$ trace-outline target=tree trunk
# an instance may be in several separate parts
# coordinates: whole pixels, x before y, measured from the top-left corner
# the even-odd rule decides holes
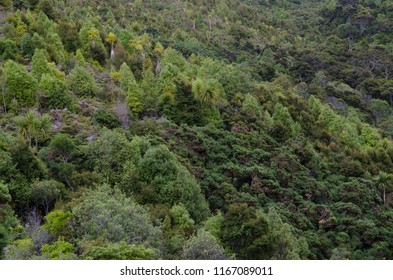
[[[111,46],[111,55],[110,53],[111,60],[113,60],[115,56],[114,47],[114,43],[112,43]]]

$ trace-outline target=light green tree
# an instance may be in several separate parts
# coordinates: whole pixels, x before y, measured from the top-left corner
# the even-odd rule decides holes
[[[37,89],[37,82],[27,70],[23,66],[16,63],[8,59],[4,66],[4,72],[6,83],[6,99],[8,105],[12,99],[16,100],[20,106],[25,107],[30,107],[35,105],[37,101],[36,95]]]
[[[68,76],[67,79],[66,83],[70,91],[77,95],[81,97],[92,97],[97,93],[101,90],[100,89],[97,84],[93,76],[87,70],[82,67],[77,65],[71,72]]]
[[[71,109],[72,107],[72,98],[70,94],[64,81],[56,78],[50,74],[44,74],[41,78],[39,85],[40,93],[41,94],[40,101],[41,105],[45,108],[54,109],[62,109],[66,108]]]
[[[82,241],[91,241],[99,238],[104,239],[111,243],[121,242],[122,241],[128,244],[143,245],[147,248],[160,248],[161,238],[161,231],[159,227],[153,226],[147,209],[139,205],[131,198],[127,197],[118,190],[112,189],[107,185],[102,185],[93,190],[88,190],[84,192],[79,202],[72,210],[72,219],[73,231],[76,238]]]
[[[124,92],[128,92],[128,91],[131,86],[131,85],[136,83],[136,81],[135,77],[130,68],[126,63],[123,63],[120,68],[119,73],[120,86]]]

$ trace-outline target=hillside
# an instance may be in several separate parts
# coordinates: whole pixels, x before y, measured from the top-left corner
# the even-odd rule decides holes
[[[0,0],[0,81],[2,92],[0,106],[0,258],[7,259],[393,259],[393,81],[393,5],[387,1],[350,0],[300,1],[296,0],[162,1]]]

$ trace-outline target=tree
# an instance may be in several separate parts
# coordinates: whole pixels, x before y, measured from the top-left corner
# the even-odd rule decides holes
[[[6,81],[6,98],[8,105],[13,98],[18,102],[20,106],[25,107],[30,107],[36,104],[36,100],[37,82],[30,73],[28,73],[24,67],[8,59],[4,66],[4,73]]]
[[[15,122],[18,127],[18,135],[29,143],[29,147],[31,147],[33,136],[34,138],[37,134],[38,130],[37,132],[39,121],[34,111],[29,110],[26,114],[25,116],[20,116],[15,118]]]
[[[133,158],[135,151],[131,150],[130,144],[124,134],[119,131],[106,129],[102,129],[100,135],[88,145],[85,151],[87,159],[88,166],[101,175],[105,182],[112,184],[120,181],[120,177],[126,162]]]
[[[48,233],[58,237],[61,236],[67,236],[71,235],[71,230],[70,221],[72,216],[71,212],[66,212],[59,210],[52,210],[45,218],[45,222],[44,227],[45,229]]]
[[[36,49],[32,58],[32,63],[31,61],[32,69],[32,74],[35,79],[39,82],[43,74],[49,74],[51,71],[48,65],[48,63],[46,58],[45,51],[42,49]]]
[[[135,77],[130,68],[126,63],[123,63],[120,68],[119,74],[120,86],[122,90],[126,92],[126,101],[127,105],[131,108],[133,113],[137,114],[143,111],[142,96],[142,92],[138,84],[135,79]]]
[[[35,46],[33,44],[32,38],[30,34],[29,33],[25,33],[27,34],[24,34],[21,40],[21,48],[22,52],[27,58],[31,59],[34,54],[35,50]]]
[[[218,101],[222,94],[221,87],[221,86],[217,81],[213,79],[203,80],[199,78],[197,78],[192,84],[192,91],[196,100],[197,100],[204,104],[211,105],[209,104],[214,104]]]
[[[88,37],[91,42],[91,45],[94,49],[96,46],[96,41],[99,37],[99,33],[97,29],[93,28],[88,31]]]
[[[46,49],[46,44],[44,38],[39,35],[39,34],[35,32],[33,35],[32,39],[32,43],[35,49]]]
[[[39,153],[40,157],[44,159],[48,163],[50,170],[55,178],[64,183],[73,190],[73,186],[70,180],[71,177],[74,172],[75,168],[74,164],[69,162],[77,153],[77,148],[73,140],[67,135],[61,134],[57,134],[51,140],[48,147],[41,149]]]
[[[58,34],[61,36],[61,40],[63,43],[66,50],[71,53],[74,52],[81,47],[81,43],[80,39],[78,35],[78,28],[77,24],[73,21],[70,21],[65,18],[62,19],[62,20],[58,22],[57,29]]]
[[[77,147],[74,142],[72,138],[71,139],[68,135],[62,134],[56,134],[52,139],[49,145],[50,153],[51,153],[50,157],[53,158],[58,158],[61,162],[66,163],[74,157],[77,152]]]
[[[136,82],[128,85],[128,89],[126,99],[127,105],[131,108],[132,112],[136,115],[142,112],[143,110],[142,96],[142,92],[138,84]]]
[[[111,51],[110,55],[112,61],[113,60],[115,56],[114,44],[117,40],[117,36],[112,32],[110,32],[107,37],[106,40],[111,46]]]
[[[77,65],[71,72],[68,76],[66,82],[69,89],[71,91],[77,95],[81,97],[93,97],[97,93],[101,90],[100,89],[96,83],[96,82],[91,74],[86,70],[80,66]]]
[[[274,250],[274,241],[272,238],[270,227],[266,218],[260,215],[257,215],[256,209],[244,203],[230,204],[228,210],[225,215],[225,219],[222,224],[221,233],[221,239],[230,250],[235,253],[238,259],[268,259],[272,258]]]
[[[383,171],[380,171],[377,177],[374,179],[376,187],[381,190],[382,190],[383,194],[383,202],[385,205],[386,201],[386,189],[390,188],[390,184],[391,176],[387,173]]]
[[[304,254],[308,253],[308,246],[307,241],[303,238],[296,238],[293,232],[294,230],[290,224],[283,222],[281,218],[279,213],[273,208],[271,208],[266,216],[266,217],[271,228],[272,236],[272,240],[275,247],[274,252],[273,258],[283,260],[292,260],[299,259],[308,257]]]
[[[121,87],[123,91],[127,93],[129,91],[130,87],[136,83],[136,81],[135,77],[130,68],[126,63],[123,63],[120,68],[119,73],[120,87]]]
[[[164,145],[158,145],[160,146],[150,148],[143,157],[140,167],[140,179],[152,186],[154,191],[154,196],[150,198],[157,203],[167,203],[173,205],[176,203],[182,203],[190,214],[193,220],[197,223],[199,223],[205,219],[209,212],[206,201],[201,191],[200,185],[198,183],[188,170],[179,163],[173,153]]]
[[[48,215],[50,207],[52,207],[57,198],[59,198],[60,194],[60,188],[61,190],[64,186],[60,183],[53,180],[44,180],[46,181],[41,181],[33,183],[32,188],[32,197],[36,204],[43,207],[43,208],[45,215]]]
[[[3,40],[0,40],[0,58],[2,58],[4,60],[10,59],[14,59],[16,54],[18,51],[16,45],[16,44],[14,41],[7,39]]]
[[[373,99],[370,103],[370,108],[375,118],[376,125],[378,126],[381,119],[382,118],[392,113],[393,112],[391,108],[387,102],[383,100],[377,99]]]
[[[80,201],[72,210],[72,220],[73,230],[75,237],[82,241],[91,241],[101,237],[111,243],[121,242],[122,241],[128,244],[143,245],[147,248],[155,249],[160,248],[161,238],[161,233],[160,229],[152,225],[147,209],[139,205],[131,198],[127,197],[118,190],[111,189],[108,185],[100,185],[97,189],[84,191]]]
[[[15,118],[15,122],[18,127],[18,135],[24,140],[28,141],[30,148],[31,146],[33,137],[35,139],[35,143],[36,149],[38,146],[38,141],[41,137],[43,140],[47,139],[51,126],[51,118],[48,114],[40,115],[31,110],[30,110],[23,116],[19,116]]]
[[[225,255],[224,249],[220,246],[215,238],[209,233],[204,230],[199,230],[196,235],[187,240],[182,249],[182,253],[181,258],[187,260],[224,260],[228,258]]]
[[[40,92],[41,94],[40,99],[40,103],[44,108],[53,109],[62,109],[66,108],[71,109],[72,107],[72,98],[70,94],[64,81],[57,78],[49,74],[44,74],[41,78],[39,85]]]

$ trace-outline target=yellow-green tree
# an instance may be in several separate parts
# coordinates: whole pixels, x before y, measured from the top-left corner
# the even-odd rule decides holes
[[[111,51],[110,56],[111,60],[113,60],[115,56],[114,45],[114,44],[117,40],[117,36],[112,32],[110,32],[106,38],[106,43],[107,41],[110,45],[111,43]]]
[[[94,47],[96,46],[96,41],[99,37],[99,33],[97,29],[93,28],[88,31],[88,37],[91,42],[93,48]]]

